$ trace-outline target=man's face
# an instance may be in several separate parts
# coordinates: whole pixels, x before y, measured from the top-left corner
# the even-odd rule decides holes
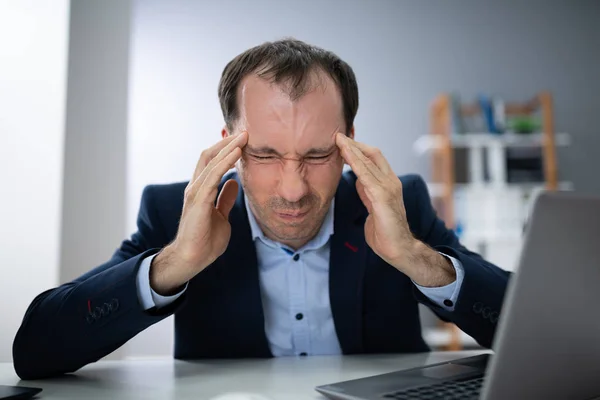
[[[241,159],[236,165],[240,178],[251,208],[264,233],[267,237],[295,248],[301,247],[318,233],[336,190],[342,173],[343,162],[335,142],[336,132],[345,130],[341,96],[332,80],[324,76],[319,77],[319,84],[298,99],[292,100],[282,88],[254,75],[250,75],[242,81],[238,90],[240,117],[234,132],[248,131],[249,137]]]

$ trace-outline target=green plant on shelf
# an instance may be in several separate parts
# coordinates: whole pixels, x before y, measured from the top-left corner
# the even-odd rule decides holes
[[[507,126],[508,130],[518,134],[527,134],[540,131],[542,126],[540,121],[538,118],[531,116],[519,116],[511,118],[507,121]]]

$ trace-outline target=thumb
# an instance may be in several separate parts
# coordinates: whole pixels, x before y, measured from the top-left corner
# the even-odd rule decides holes
[[[238,191],[238,183],[233,179],[229,179],[224,185],[218,197],[217,202],[216,208],[224,217],[228,219],[229,214],[235,203]]]

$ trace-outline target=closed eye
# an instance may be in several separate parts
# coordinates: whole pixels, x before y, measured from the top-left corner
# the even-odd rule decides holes
[[[273,160],[277,158],[273,156],[262,156],[252,155],[250,156],[258,160],[264,161],[269,160]]]
[[[333,152],[329,154],[320,156],[307,156],[297,161],[313,162],[314,163],[323,162],[332,156]],[[275,155],[271,156],[261,156],[253,154],[248,154],[251,158],[257,161],[267,162],[271,162],[283,159],[287,159]],[[294,160],[296,159],[291,159]]]

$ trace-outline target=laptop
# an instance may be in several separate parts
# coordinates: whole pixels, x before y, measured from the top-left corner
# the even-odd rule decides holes
[[[348,400],[431,399],[481,399],[485,400],[554,399],[589,399],[600,397],[600,262],[600,198],[583,197],[572,193],[541,193],[535,201],[517,271],[510,280],[493,345],[494,354],[478,356],[360,379],[320,386],[315,389],[329,399]]]

